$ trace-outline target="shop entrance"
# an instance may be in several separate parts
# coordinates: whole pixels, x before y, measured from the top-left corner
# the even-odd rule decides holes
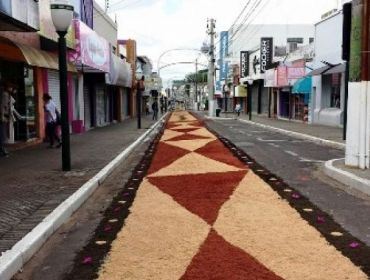
[[[24,141],[37,137],[36,122],[36,103],[34,81],[34,73],[33,68],[27,66],[22,63],[11,62],[3,60],[0,60],[0,76],[3,83],[9,82],[14,85],[16,90],[11,94],[14,100],[14,109],[24,118],[20,119],[16,117],[9,122],[7,131],[8,141],[10,144],[15,142]]]

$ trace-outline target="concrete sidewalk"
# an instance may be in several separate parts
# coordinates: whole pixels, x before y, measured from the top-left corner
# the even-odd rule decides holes
[[[0,158],[0,254],[9,249],[27,234],[60,204],[105,166],[109,162],[138,138],[154,123],[150,117],[143,117],[142,124],[143,129],[138,131],[136,119],[130,119],[118,124],[92,130],[84,134],[71,136],[72,161],[73,171],[68,173],[61,172],[61,149],[47,149],[47,144],[43,144],[13,152],[9,158]]]

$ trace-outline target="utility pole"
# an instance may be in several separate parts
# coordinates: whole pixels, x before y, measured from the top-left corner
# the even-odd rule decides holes
[[[200,103],[198,93],[198,59],[196,59],[195,68],[195,93],[196,97],[197,109],[199,112],[199,106],[200,108],[199,103]]]
[[[209,19],[208,21],[207,28],[207,32],[209,36],[210,34],[210,42],[209,55],[210,57],[209,61],[208,78],[208,112],[210,117],[214,117],[215,113],[214,98],[214,90],[215,92],[214,85],[215,63],[215,44],[214,46],[215,40],[215,20],[213,19]]]

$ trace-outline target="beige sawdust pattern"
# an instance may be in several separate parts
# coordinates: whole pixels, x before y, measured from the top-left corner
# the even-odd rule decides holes
[[[295,209],[291,208],[287,202],[280,199],[278,195],[260,178],[250,171],[240,184],[230,200],[223,205],[215,225],[215,229],[232,244],[241,248],[253,256],[271,270],[285,279],[324,280],[367,279],[366,275],[348,259],[327,242],[318,231],[301,218]]]
[[[203,220],[192,214],[178,204],[169,196],[165,194],[149,183],[145,179],[140,187],[125,226],[112,244],[112,248],[99,274],[99,280],[142,280],[146,279],[161,280],[168,280],[179,279],[185,272],[192,259],[208,235],[210,228]]]
[[[204,128],[200,128],[200,129],[187,133],[189,134],[197,136],[201,136],[208,137],[213,139],[217,139],[215,135],[214,135],[206,129]]]
[[[173,114],[172,115],[169,120],[171,122],[181,122],[196,121],[197,119],[190,114],[184,111],[182,112],[176,112]]]
[[[190,174],[200,174],[221,172],[238,171],[243,170],[208,158],[203,156],[196,153],[190,153],[175,161],[175,162],[168,166],[149,176],[151,177],[172,176]]]
[[[215,140],[213,139],[198,139],[194,140],[186,140],[172,141],[170,140],[166,142],[168,144],[173,146],[182,148],[189,151],[194,151],[204,146],[213,141]]]
[[[161,138],[161,141],[165,141],[178,136],[184,135],[184,133],[171,130],[167,130],[169,129],[165,130]]]

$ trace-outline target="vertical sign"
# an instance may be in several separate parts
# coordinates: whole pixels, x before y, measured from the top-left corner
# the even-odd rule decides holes
[[[249,74],[249,52],[247,51],[241,51],[240,54],[240,77],[242,78],[246,78]]]
[[[262,39],[261,37],[260,54],[260,72],[265,74],[266,70],[270,69],[272,65],[273,51],[273,38],[271,37],[263,37]]]
[[[228,53],[228,44],[229,44],[228,40],[229,38],[228,31],[222,31],[220,35],[220,77],[220,81],[225,80],[227,80],[228,72],[228,64],[225,60],[226,57]]]

